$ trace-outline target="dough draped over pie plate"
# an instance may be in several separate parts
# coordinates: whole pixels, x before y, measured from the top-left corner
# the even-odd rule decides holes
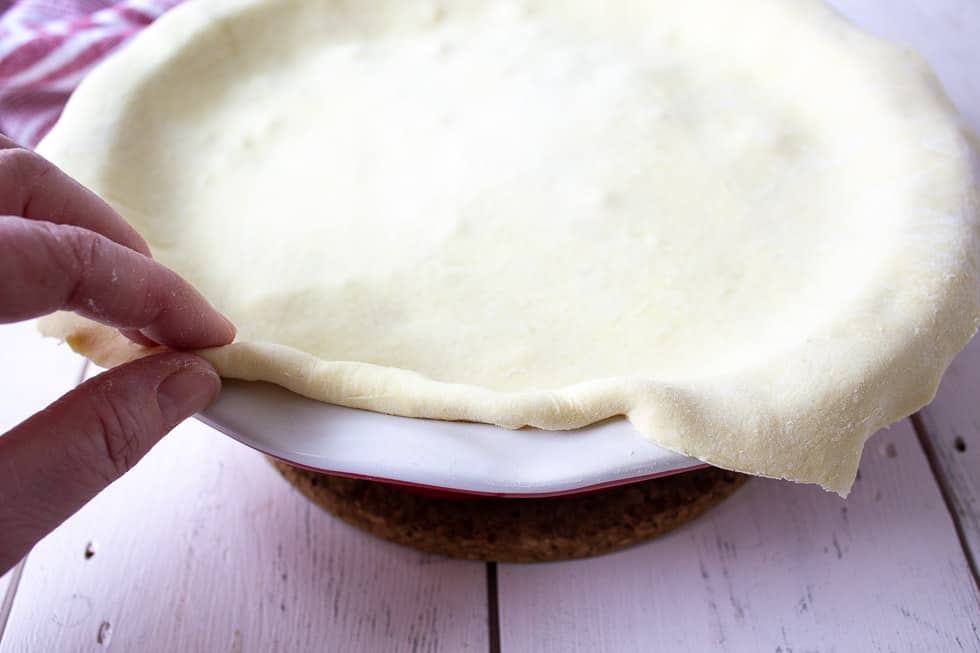
[[[852,485],[866,437],[932,400],[942,373],[978,326],[976,157],[970,135],[918,55],[859,32],[816,0],[628,0],[608,5],[584,0],[192,0],[167,14],[86,78],[39,151],[108,200],[148,240],[156,257],[192,282],[240,327],[236,344],[201,352],[225,377],[272,382],[313,399],[398,415],[569,430],[622,414],[660,446],[736,471],[814,483],[845,495]],[[46,318],[42,328],[105,367],[149,353],[112,330],[68,313]]]

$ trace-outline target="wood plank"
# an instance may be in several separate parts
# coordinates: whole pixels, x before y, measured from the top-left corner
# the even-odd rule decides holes
[[[698,521],[649,544],[603,558],[578,562],[525,566],[501,565],[498,570],[502,650],[573,652],[661,650],[692,651],[877,651],[942,652],[980,649],[980,600],[936,484],[908,420],[874,437],[866,450],[859,479],[848,501],[814,487],[756,478],[727,502]]]
[[[930,456],[946,492],[946,497],[957,519],[963,543],[968,550],[974,564],[974,571],[980,560],[980,339],[975,339],[957,359],[945,376],[934,402],[920,412],[918,417]]]
[[[42,338],[37,332],[35,323],[31,321],[0,326],[0,357],[5,372],[0,376],[0,435],[17,424],[34,412],[44,407],[77,383],[84,366],[84,360],[77,356],[66,346],[58,344],[55,340]],[[10,588],[13,572],[0,576],[0,639],[6,620],[5,605],[10,604],[6,594]]]
[[[0,649],[4,652],[94,650],[99,639],[122,651],[148,650],[173,651],[297,651],[301,650],[428,651],[487,650],[485,565],[426,556],[369,537],[328,516],[293,490],[259,454],[193,420],[183,423],[130,472],[40,544],[30,556]]]

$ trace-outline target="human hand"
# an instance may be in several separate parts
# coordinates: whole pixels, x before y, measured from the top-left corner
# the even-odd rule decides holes
[[[183,279],[151,258],[146,242],[108,205],[39,156],[0,136],[0,325],[36,317],[58,310],[69,310],[118,329],[140,344],[162,344],[177,350],[225,345],[234,339],[235,328]],[[213,401],[221,381],[209,363],[189,353],[157,354],[110,370],[88,381],[0,437],[0,575],[14,565],[39,540],[135,464],[169,430]]]

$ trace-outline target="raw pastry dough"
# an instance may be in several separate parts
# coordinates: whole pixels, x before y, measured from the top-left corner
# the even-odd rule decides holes
[[[973,155],[958,119],[919,57],[858,32],[815,0],[634,0],[609,4],[583,0],[375,0],[371,1],[193,0],[171,12],[85,80],[40,151],[112,203],[149,240],[156,257],[189,279],[240,327],[239,343],[202,353],[227,377],[271,381],[314,399],[401,415],[567,430],[621,414],[658,444],[725,468],[807,482],[847,494],[868,435],[930,401],[945,368],[978,325],[977,216]],[[109,329],[61,314],[43,327],[103,365],[146,353]]]

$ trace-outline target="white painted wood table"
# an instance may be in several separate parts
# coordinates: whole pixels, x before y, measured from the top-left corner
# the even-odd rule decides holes
[[[426,556],[367,536],[326,515],[287,485],[259,455],[193,420],[183,424],[132,471],[37,546],[24,563],[0,580],[0,653],[83,651],[600,651],[768,651],[778,653],[849,651],[980,651],[980,595],[976,576],[980,547],[980,344],[978,340],[956,361],[932,406],[870,440],[854,492],[846,502],[817,488],[756,479],[710,514],[660,539],[614,555],[584,561],[533,565],[486,565]],[[980,0],[834,0],[844,13],[876,32],[911,43],[930,58],[963,114],[980,128]],[[0,432],[80,381],[84,363],[66,349],[37,338],[29,324],[0,327]]]

